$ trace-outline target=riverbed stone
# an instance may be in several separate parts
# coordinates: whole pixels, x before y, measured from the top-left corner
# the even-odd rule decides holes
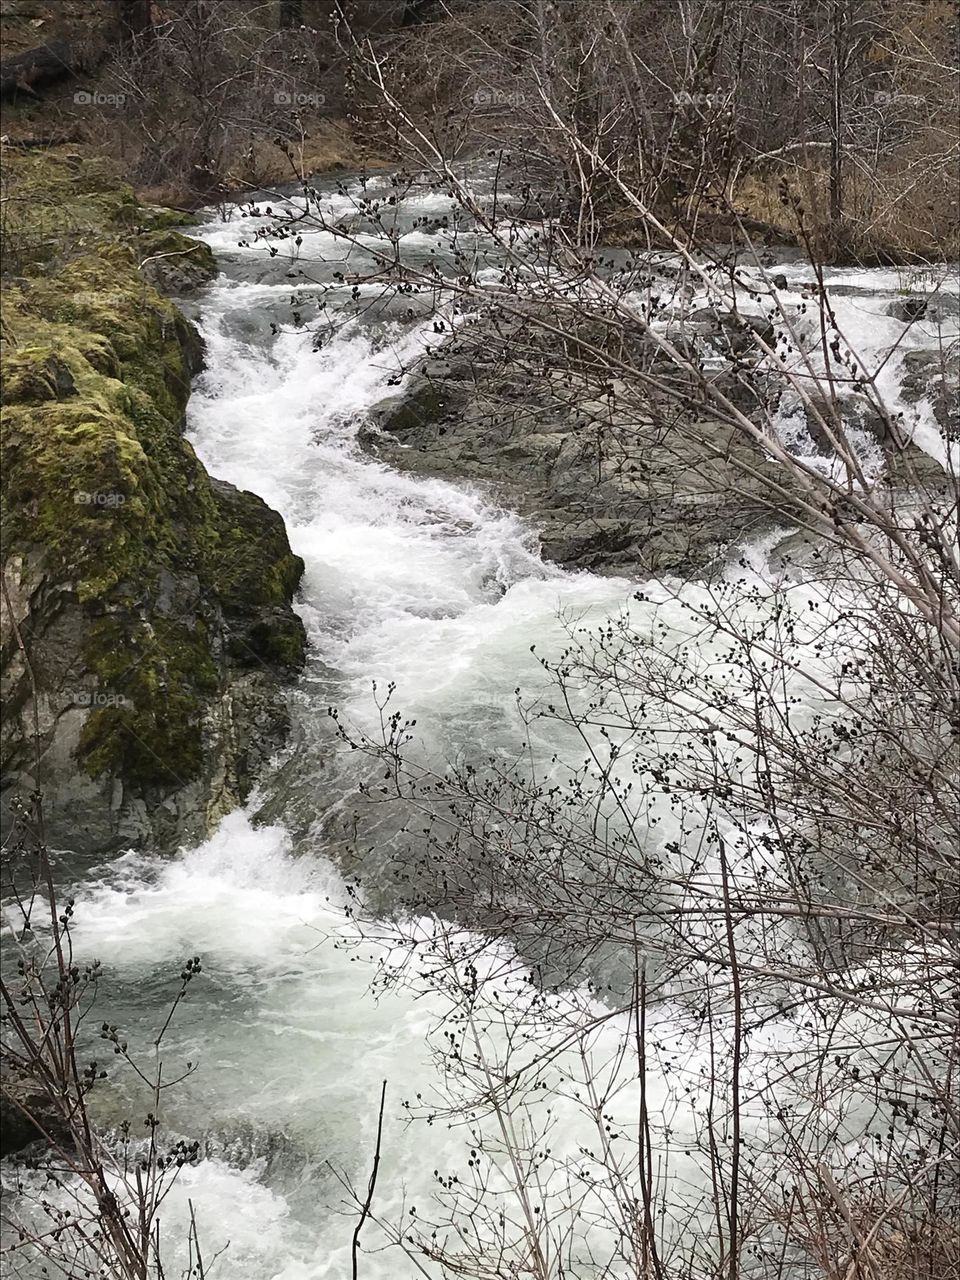
[[[596,389],[576,388],[561,371],[535,378],[495,354],[495,342],[475,347],[476,358],[467,358],[468,343],[428,359],[410,375],[402,393],[382,401],[371,410],[362,437],[367,447],[399,469],[482,483],[496,500],[515,509],[539,530],[543,554],[567,568],[596,571],[694,575],[719,565],[728,546],[763,530],[771,520],[762,477],[772,474],[772,464],[733,429],[714,422],[680,421],[629,407],[622,384],[611,384],[607,397],[596,397]],[[508,352],[512,334],[506,330],[504,347]]]
[[[960,296],[943,290],[931,295],[915,294],[899,297],[887,304],[886,314],[904,323],[909,324],[920,320],[942,326],[956,320],[960,313]]]
[[[955,342],[952,347],[908,351],[904,356],[902,389],[904,398],[913,404],[924,399],[929,400],[936,420],[949,439],[960,440],[960,353]]]
[[[0,1160],[35,1147],[41,1151],[47,1147],[47,1137],[62,1148],[70,1146],[70,1139],[66,1126],[57,1108],[43,1088],[5,1056],[2,1063],[2,1087],[0,1091]]]

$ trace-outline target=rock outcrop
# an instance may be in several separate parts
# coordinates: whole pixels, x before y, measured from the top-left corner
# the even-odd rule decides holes
[[[97,851],[149,840],[165,845],[202,837],[220,815],[246,797],[264,761],[281,746],[288,726],[282,685],[304,661],[303,624],[290,606],[303,566],[291,552],[281,518],[257,497],[210,478],[182,434],[191,376],[202,366],[202,344],[194,327],[138,270],[143,261],[189,263],[193,282],[216,271],[209,249],[160,226],[119,186],[90,191],[70,163],[47,156],[24,172],[23,189],[79,190],[86,228],[79,240],[60,234],[52,254],[23,255],[19,278],[4,287],[3,396],[4,599],[0,656],[4,688],[2,735],[5,802],[38,786],[43,795],[48,840],[76,851]]]
[[[46,1148],[48,1139],[61,1148],[69,1147],[70,1137],[59,1111],[44,1090],[4,1057],[0,1074],[0,1160],[13,1155],[36,1143],[43,1143]]]
[[[909,402],[929,400],[936,421],[949,440],[960,440],[960,345],[956,341],[940,348],[911,350],[905,353],[903,360],[903,395]]]
[[[469,339],[467,353],[457,341],[441,349],[412,374],[404,392],[377,405],[361,438],[367,446],[395,467],[448,478],[479,482],[538,527],[544,555],[568,568],[598,571],[691,575],[709,571],[732,543],[757,533],[772,521],[763,478],[772,465],[731,429],[712,423],[707,427],[679,419],[675,413],[652,415],[648,406],[632,408],[615,384],[604,398],[572,384],[568,375],[545,373],[533,379],[503,356],[503,344]]]

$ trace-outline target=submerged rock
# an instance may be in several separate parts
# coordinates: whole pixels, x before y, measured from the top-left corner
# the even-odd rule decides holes
[[[893,318],[905,323],[910,323],[924,318],[927,312],[928,305],[926,297],[908,297],[892,301],[887,307],[887,314]]]
[[[955,320],[960,314],[960,296],[943,290],[931,295],[915,294],[898,298],[889,303],[886,308],[886,314],[906,324],[922,320],[941,326]]]

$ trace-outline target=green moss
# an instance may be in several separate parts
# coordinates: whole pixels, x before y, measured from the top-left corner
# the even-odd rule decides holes
[[[73,154],[68,146],[33,152],[5,151],[4,172],[7,187],[2,230],[5,271],[22,274],[59,260],[134,223],[138,206],[132,189],[120,179],[114,167],[107,161]]]
[[[195,332],[175,306],[142,278],[137,268],[137,257],[129,246],[108,244],[98,253],[86,253],[67,263],[54,279],[38,278],[4,291],[5,319],[10,336],[21,346],[40,337],[110,349],[120,378],[150,395],[167,418],[179,423],[189,395],[190,379],[198,364],[201,348]]]
[[[125,360],[109,340],[110,356],[97,337],[58,321],[45,325],[35,314],[29,318],[34,335],[46,332],[53,341],[4,353],[2,361],[5,406],[2,415],[2,444],[5,461],[2,489],[3,517],[8,547],[39,543],[46,548],[50,559],[73,578],[80,600],[96,599],[127,579],[145,575],[153,568],[211,552],[213,504],[205,474],[181,433],[181,418],[189,377],[175,334],[165,339],[144,320],[144,351]],[[115,368],[121,379],[99,371],[70,341],[78,340],[107,368]],[[168,357],[165,361],[149,359],[150,341]]]
[[[216,271],[211,252],[173,231],[160,211],[143,209],[107,169],[47,154],[42,159],[14,158],[21,229],[56,228],[45,255],[18,255],[19,278],[3,287],[2,508],[6,556],[41,550],[46,578],[76,598],[90,621],[85,629],[85,667],[96,675],[104,699],[91,710],[81,732],[77,758],[88,775],[118,776],[133,787],[176,787],[198,776],[202,763],[204,717],[222,679],[221,627],[227,653],[236,664],[300,666],[304,656],[303,627],[288,606],[304,566],[290,551],[282,520],[258,498],[210,479],[181,433],[191,379],[203,351],[196,330],[150,282],[144,259],[167,253],[201,279]]]
[[[76,756],[90,777],[120,772],[126,782],[139,788],[182,785],[198,776],[202,766],[202,714],[206,696],[218,690],[218,672],[212,659],[207,628],[201,621],[192,626],[178,619],[160,619],[152,625],[132,626],[129,618],[111,617],[98,622],[90,629],[88,659],[100,678],[101,697],[106,704],[94,709],[83,726]]]
[[[146,231],[159,231],[186,226],[194,226],[199,224],[200,220],[196,215],[182,210],[169,209],[153,206],[140,206],[138,213],[138,227]]]
[[[254,494],[214,481],[213,488],[218,504],[217,534],[214,569],[220,596],[228,609],[281,605],[290,600],[303,572],[303,561],[290,553],[282,518]]]
[[[60,400],[77,393],[76,385],[68,365],[47,347],[35,347],[15,352],[5,364],[4,378],[0,392],[0,403],[27,403]]]
[[[161,226],[141,229],[138,233],[136,244],[143,251],[143,255],[165,253],[189,253],[196,256],[197,260],[206,263],[211,272],[215,271],[215,260],[208,245],[201,241],[193,240],[176,229]]]
[[[255,495],[214,481],[213,488],[218,507],[216,540],[212,564],[220,598],[231,619],[228,649],[235,662],[248,666],[276,663],[296,670],[304,664],[306,648],[305,633],[300,619],[285,608],[296,590],[305,567],[301,558],[290,553],[282,518]]]

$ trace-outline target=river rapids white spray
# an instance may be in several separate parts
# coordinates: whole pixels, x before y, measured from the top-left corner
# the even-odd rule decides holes
[[[410,1128],[402,1123],[401,1101],[432,1092],[437,1082],[430,1039],[445,1010],[444,999],[369,988],[390,949],[358,941],[343,913],[344,885],[324,849],[318,817],[330,803],[328,704],[361,721],[371,712],[370,682],[395,680],[405,714],[415,714],[437,761],[481,740],[487,753],[515,751],[521,740],[512,691],[543,680],[529,645],[553,653],[565,642],[558,613],[598,620],[627,606],[634,583],[562,571],[541,561],[534,533],[516,517],[470,489],[395,472],[363,453],[355,439],[366,409],[389,393],[400,371],[433,337],[430,319],[352,321],[332,331],[318,351],[310,329],[270,320],[289,318],[291,297],[309,313],[317,293],[288,275],[291,259],[269,259],[251,236],[256,218],[207,223],[201,234],[220,253],[224,273],[201,301],[208,363],[190,402],[189,435],[211,474],[258,493],[284,516],[293,548],[307,564],[298,606],[307,628],[312,658],[290,701],[295,727],[298,804],[308,821],[284,820],[283,769],[243,811],[231,814],[208,842],[171,860],[131,853],[98,870],[77,889],[75,946],[102,961],[111,995],[110,1017],[147,1041],[185,955],[202,954],[204,973],[178,1012],[164,1055],[199,1067],[170,1100],[167,1122],[173,1131],[203,1138],[205,1157],[184,1171],[162,1213],[172,1275],[193,1200],[207,1257],[229,1245],[218,1273],[240,1280],[339,1280],[349,1274],[352,1219],[335,1211],[345,1199],[338,1174],[363,1187],[371,1160],[380,1080],[390,1081],[377,1211],[399,1221],[406,1205],[430,1205],[435,1172],[462,1165],[469,1136],[440,1124]],[[678,1186],[698,1176],[682,1152],[692,1142],[705,1059],[665,1007],[656,1014],[657,1033],[675,1074],[660,1081],[650,1102],[674,1127]],[[330,235],[308,235],[295,260],[328,280],[345,251]],[[394,1250],[365,1257],[365,1280],[403,1280],[419,1273]],[[670,613],[673,592],[650,584],[651,603],[684,640],[681,612]],[[576,1149],[581,1123],[571,1102],[558,1102],[562,1140]],[[796,1028],[771,1022],[762,1035],[768,1049],[787,1051]],[[620,1030],[611,1024],[594,1047],[598,1064],[611,1055]],[[408,199],[408,214],[444,211],[443,198]],[[759,1112],[746,1120],[762,1141],[766,1122]],[[330,210],[348,212],[351,201],[331,192]],[[415,230],[410,247],[422,249],[434,238]],[[260,803],[276,818],[264,825],[254,819]],[[376,1245],[377,1227],[369,1225],[364,1244]]]

